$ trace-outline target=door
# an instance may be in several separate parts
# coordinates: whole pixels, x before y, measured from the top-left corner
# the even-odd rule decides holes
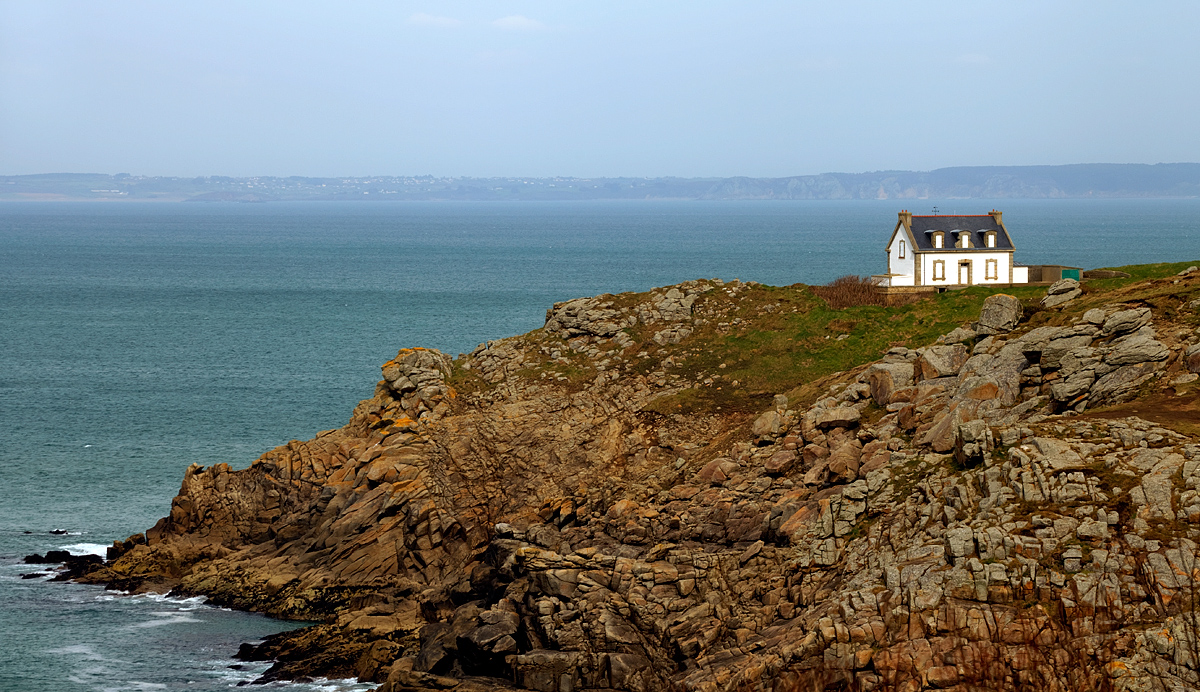
[[[963,285],[967,285],[971,284],[971,263],[968,261],[964,261],[959,264],[959,269],[958,284]]]

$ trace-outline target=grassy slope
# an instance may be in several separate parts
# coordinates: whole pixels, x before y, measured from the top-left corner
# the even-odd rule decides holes
[[[652,401],[648,408],[659,413],[750,412],[763,410],[775,393],[787,393],[795,401],[804,402],[815,396],[821,379],[872,362],[893,346],[919,347],[934,342],[937,337],[976,319],[985,298],[1000,291],[1017,296],[1028,309],[1030,326],[1065,323],[1087,308],[1118,302],[1137,302],[1155,308],[1156,315],[1172,320],[1182,299],[1176,286],[1169,281],[1144,284],[1144,280],[1167,278],[1200,261],[1115,267],[1131,277],[1084,282],[1085,294],[1063,311],[1039,311],[1038,304],[1046,287],[972,288],[930,295],[910,304],[896,307],[861,306],[832,310],[803,283],[782,287],[743,284],[735,295],[728,295],[729,286],[713,288],[697,301],[693,314],[706,320],[682,344],[658,346],[649,337],[662,325],[638,326],[628,331],[636,343],[625,350],[611,344],[601,345],[599,358],[568,352],[562,340],[536,331],[518,338],[531,347],[565,352],[568,363],[553,363],[546,352],[540,361],[528,362],[518,375],[534,380],[549,375],[570,386],[582,387],[596,376],[595,364],[606,359],[631,372],[649,374],[661,372],[687,388]],[[488,386],[480,380],[460,370],[454,379],[455,387],[467,391]],[[647,294],[626,293],[609,297],[617,308],[646,301]]]

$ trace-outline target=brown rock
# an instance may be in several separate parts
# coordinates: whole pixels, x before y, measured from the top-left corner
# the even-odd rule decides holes
[[[871,388],[871,395],[877,405],[884,406],[891,402],[891,398],[894,391],[911,386],[914,381],[914,366],[910,363],[891,363],[885,362],[875,364],[868,368],[866,375]]]
[[[797,458],[796,451],[784,450],[774,454],[768,458],[764,465],[764,471],[768,474],[777,476],[785,474],[792,468]]]

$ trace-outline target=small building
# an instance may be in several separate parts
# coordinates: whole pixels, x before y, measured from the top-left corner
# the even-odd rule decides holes
[[[1029,281],[1035,283],[1053,283],[1062,279],[1073,279],[1077,281],[1081,279],[1082,268],[1063,265],[1031,265],[1029,268]]]
[[[1013,262],[1015,247],[1003,222],[1001,212],[995,210],[983,215],[914,215],[906,210],[899,213],[897,224],[887,244],[888,274],[873,276],[879,285],[890,287],[947,287],[956,286],[1022,284],[1030,282],[1028,268]]]

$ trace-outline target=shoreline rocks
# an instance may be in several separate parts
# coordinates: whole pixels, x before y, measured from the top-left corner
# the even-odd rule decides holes
[[[216,603],[319,624],[275,636],[239,656],[275,662],[262,681],[321,676],[357,677],[387,691],[439,689],[613,690],[866,689],[1014,689],[1017,681],[1065,691],[1112,680],[1197,685],[1185,604],[1200,555],[1200,438],[1125,413],[1092,414],[1095,407],[1128,401],[1190,369],[1200,340],[1167,309],[1130,302],[1077,310],[1096,301],[1077,292],[1029,326],[1011,296],[989,297],[975,329],[957,329],[925,347],[896,346],[879,358],[772,401],[768,410],[664,413],[650,404],[685,390],[667,375],[701,348],[687,349],[705,326],[704,304],[716,292],[736,301],[733,287],[693,281],[633,298],[606,296],[555,304],[540,332],[485,344],[455,363],[436,351],[407,348],[383,366],[375,394],[357,406],[347,426],[270,450],[246,469],[190,466],[169,515],[148,531],[113,546],[109,562],[83,579],[130,589],[206,595]],[[575,375],[569,354],[596,364],[586,380]],[[650,343],[678,349],[649,364]]]

